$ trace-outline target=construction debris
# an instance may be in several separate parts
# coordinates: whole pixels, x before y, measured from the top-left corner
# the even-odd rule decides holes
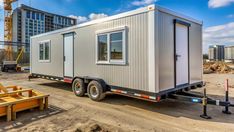
[[[222,62],[206,62],[206,64],[205,62],[203,66],[204,70],[203,73],[206,74],[217,73],[221,74],[225,74],[229,73],[230,74],[234,74],[234,69],[232,68],[228,65],[226,64],[228,63]]]

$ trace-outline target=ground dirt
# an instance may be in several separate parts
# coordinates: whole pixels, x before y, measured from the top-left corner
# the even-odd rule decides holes
[[[210,120],[206,120],[199,117],[202,112],[202,106],[199,104],[192,104],[192,103],[169,100],[163,101],[158,103],[154,103],[117,95],[109,95],[101,102],[95,102],[90,100],[87,96],[83,97],[76,97],[72,92],[69,84],[40,79],[34,79],[30,81],[27,80],[27,73],[5,73],[0,76],[0,82],[6,85],[19,85],[28,88],[33,88],[45,93],[50,94],[49,103],[49,109],[45,111],[34,110],[21,112],[17,113],[17,121],[7,122],[5,117],[0,117],[0,131],[16,131],[20,132],[35,131],[49,131],[88,132],[122,132],[126,131],[143,132],[149,132],[153,131],[160,132],[176,132],[178,131],[193,132],[191,131],[220,132],[224,131],[229,132],[234,132],[234,115],[226,115],[221,112],[223,108],[215,106],[208,106],[208,114],[213,118]],[[208,74],[204,76],[204,80],[207,81],[207,92],[211,97],[219,99],[224,99],[224,92],[223,83],[226,78],[230,78],[230,99],[234,104],[234,75],[228,74]],[[196,92],[201,92],[203,89],[197,89]],[[232,110],[234,113],[234,107]]]

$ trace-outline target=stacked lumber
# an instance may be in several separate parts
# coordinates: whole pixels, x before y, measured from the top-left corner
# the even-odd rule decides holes
[[[11,121],[16,119],[16,113],[20,111],[26,110],[39,107],[38,108],[41,110],[47,109],[48,107],[48,99],[49,95],[45,95],[39,92],[32,89],[27,89],[17,86],[10,86],[4,87],[0,82],[0,116],[7,116],[7,121]]]

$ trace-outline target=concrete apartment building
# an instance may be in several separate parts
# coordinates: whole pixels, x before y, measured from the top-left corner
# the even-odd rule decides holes
[[[225,61],[228,62],[234,62],[234,46],[232,45],[230,46],[226,46],[225,49]]]
[[[51,31],[67,27],[72,26],[77,24],[77,20],[76,19],[47,12],[30,7],[22,4],[20,7],[16,8],[13,12],[13,41],[16,42],[26,43],[30,43],[30,37],[35,35]],[[29,51],[29,46],[30,45],[26,46],[26,51]]]
[[[208,55],[210,60],[219,61],[223,61],[225,56],[225,46],[223,45],[213,45],[209,46],[209,51]]]

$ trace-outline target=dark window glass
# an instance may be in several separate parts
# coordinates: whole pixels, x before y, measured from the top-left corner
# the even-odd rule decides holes
[[[58,18],[58,23],[61,24],[61,17]]]
[[[107,61],[108,57],[106,56],[108,56],[107,51],[107,35],[102,35],[98,36],[98,60],[101,61]]]
[[[30,18],[30,11],[27,11],[26,14],[27,18]]]
[[[44,21],[44,14],[41,14],[41,20]]]
[[[44,56],[44,48],[43,44],[40,44],[39,47],[39,60],[43,60]]]
[[[122,41],[123,37],[122,32],[118,32],[120,33],[114,33],[110,34],[110,43],[111,55],[111,59],[116,60],[122,60],[123,58],[123,46],[122,48],[123,44],[123,39]]]
[[[35,19],[35,12],[32,12],[32,19]]]
[[[36,13],[36,17],[38,21],[39,19],[40,14],[38,13]]]
[[[46,42],[45,45],[45,60],[49,60],[49,42]]]

